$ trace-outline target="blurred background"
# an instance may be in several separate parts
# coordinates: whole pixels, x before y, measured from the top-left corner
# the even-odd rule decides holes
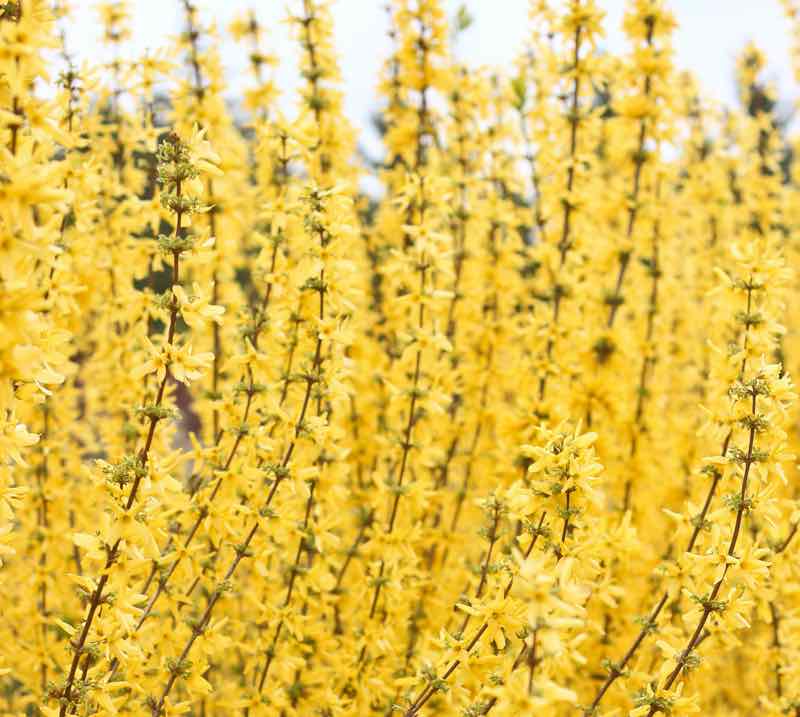
[[[781,115],[791,114],[794,102],[800,94],[791,74],[789,28],[778,0],[668,0],[679,24],[673,38],[678,69],[692,69],[706,93],[730,105],[737,103],[734,76],[735,58],[748,42],[754,42],[768,57],[767,79],[777,88]],[[361,132],[360,143],[370,152],[381,145],[370,118],[376,109],[376,88],[383,61],[390,52],[384,0],[334,0],[335,34],[345,89],[345,105],[349,118]],[[461,59],[475,66],[496,65],[510,71],[514,59],[522,52],[530,25],[528,0],[444,0],[449,14],[454,17],[463,4],[475,22],[459,36],[455,49]],[[195,0],[204,26],[215,23],[219,31],[227,35],[227,27],[234,18],[253,8],[267,33],[264,49],[281,59],[274,76],[282,93],[281,106],[290,114],[296,102],[298,45],[290,39],[285,17],[300,7],[299,0]],[[131,58],[149,49],[164,47],[183,27],[183,11],[179,0],[131,0],[133,36],[126,48]],[[101,42],[102,32],[94,2],[80,2],[66,31],[69,49],[79,61],[100,62],[112,60]],[[228,39],[222,46],[230,99],[238,98],[252,80],[247,71],[248,47]],[[627,46],[621,27],[626,0],[597,0],[606,14],[604,47],[613,52],[624,52]]]

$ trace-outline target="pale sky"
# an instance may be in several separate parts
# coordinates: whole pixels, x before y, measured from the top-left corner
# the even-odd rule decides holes
[[[677,66],[682,69],[692,68],[706,92],[726,103],[735,103],[733,73],[736,56],[748,41],[754,41],[768,55],[768,78],[774,81],[783,100],[800,96],[791,71],[789,31],[778,0],[671,0],[669,4],[680,24],[674,36]],[[336,39],[344,81],[347,113],[358,128],[369,128],[369,114],[375,109],[378,74],[390,47],[386,32],[385,0],[337,0],[334,4]],[[470,64],[509,67],[523,46],[528,30],[528,0],[444,0],[451,15],[464,3],[476,21],[459,39],[460,56],[468,55]],[[282,60],[277,73],[278,84],[286,92],[285,107],[292,107],[295,100],[290,90],[296,86],[297,45],[289,39],[285,19],[288,7],[298,10],[299,0],[196,0],[205,24],[213,20],[224,30],[234,16],[253,6],[267,31],[267,50]],[[130,56],[169,43],[169,37],[180,31],[183,23],[179,0],[131,0],[134,17]],[[82,3],[67,31],[69,48],[80,58],[91,61],[104,59],[100,41],[100,29],[93,3]],[[246,70],[249,47],[238,45],[225,32],[223,56],[231,96],[235,96],[250,80]],[[625,0],[597,0],[606,13],[606,47],[613,52],[625,51],[626,44],[621,28]]]

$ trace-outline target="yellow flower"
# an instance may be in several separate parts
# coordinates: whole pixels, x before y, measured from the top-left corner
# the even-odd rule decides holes
[[[187,142],[190,157],[189,162],[198,168],[201,172],[219,177],[223,176],[223,172],[218,166],[222,161],[220,157],[213,149],[210,142],[205,138],[207,130],[196,125],[193,126],[191,136]]]
[[[23,423],[17,423],[13,420],[4,420],[2,426],[2,434],[0,434],[0,457],[7,458],[21,465],[27,465],[23,457],[23,449],[35,445],[39,440],[40,436],[29,431]]]
[[[209,304],[209,297],[205,296],[199,284],[195,282],[192,287],[192,297],[188,296],[182,286],[176,284],[172,289],[179,304],[182,317],[190,327],[197,330],[202,328],[208,320],[220,324],[225,311],[225,307]]]

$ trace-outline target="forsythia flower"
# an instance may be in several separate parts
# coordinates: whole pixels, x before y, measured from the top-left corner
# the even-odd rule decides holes
[[[376,120],[380,155],[368,156],[346,112],[349,88],[337,58],[336,4],[328,0],[289,0],[285,26],[299,53],[293,96],[279,99],[280,59],[257,6],[219,28],[206,2],[182,1],[182,32],[155,54],[131,55],[138,3],[112,0],[96,8],[104,50],[83,63],[73,56],[69,1],[0,0],[0,715],[159,717],[167,715],[482,717],[800,714],[800,514],[797,486],[800,297],[793,268],[800,262],[800,147],[777,90],[766,81],[767,55],[750,43],[735,62],[736,106],[715,103],[674,60],[675,17],[670,0],[626,0],[620,52],[605,43],[607,3],[600,0],[532,0],[525,43],[510,67],[477,66],[466,5],[451,20],[444,0],[392,0],[386,4],[387,53],[380,62]],[[794,41],[793,59],[800,60],[800,0],[781,0]],[[240,51],[249,76],[233,84],[222,60]]]
[[[173,291],[180,306],[181,314],[185,322],[193,329],[200,329],[208,321],[213,321],[220,324],[226,309],[222,306],[216,306],[210,304],[207,296],[203,296],[202,290],[198,283],[193,283],[193,292],[190,298],[181,286],[174,286]]]

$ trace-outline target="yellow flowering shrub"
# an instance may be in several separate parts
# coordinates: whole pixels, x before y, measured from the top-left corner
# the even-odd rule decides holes
[[[442,0],[394,0],[386,7],[391,47],[377,89],[383,155],[368,157],[344,111],[346,93],[336,55],[335,5],[323,0],[291,0],[286,21],[300,60],[295,98],[280,98],[269,32],[254,9],[221,29],[203,7],[181,0],[184,29],[171,46],[131,58],[124,51],[136,3],[102,2],[97,12],[110,62],[75,64],[67,1],[0,0],[0,715],[462,716],[575,715],[800,715],[800,589],[797,401],[791,378],[800,364],[796,263],[800,257],[800,165],[757,46],[748,45],[735,64],[740,106],[721,107],[672,62],[675,21],[667,0],[627,0],[625,52],[607,52],[602,0],[534,0],[525,47],[510,68],[475,67],[458,35],[473,22],[465,8],[449,19]],[[251,76],[238,104],[228,101],[222,43],[247,56]],[[792,37],[800,38],[800,4],[783,0]]]

